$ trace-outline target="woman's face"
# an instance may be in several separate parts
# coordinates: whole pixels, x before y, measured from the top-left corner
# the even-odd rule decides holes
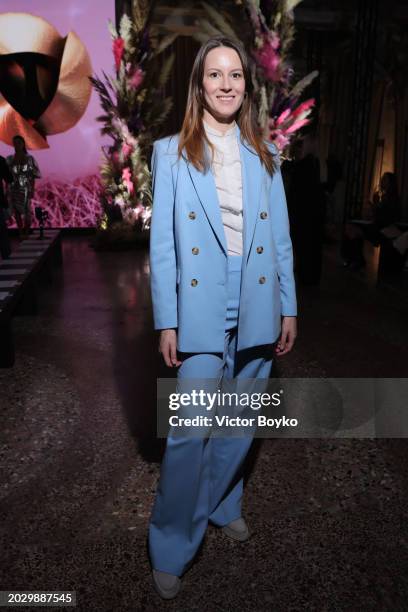
[[[245,89],[245,82],[241,60],[237,52],[233,49],[229,47],[218,47],[208,52],[205,59],[204,67],[203,86],[205,99],[211,113],[215,119],[219,120],[232,119],[241,106],[244,97]],[[204,109],[204,119],[206,112],[207,109]]]

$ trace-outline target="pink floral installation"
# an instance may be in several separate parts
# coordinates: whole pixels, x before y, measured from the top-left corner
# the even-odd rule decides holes
[[[99,96],[103,114],[97,119],[103,124],[101,132],[110,136],[113,142],[103,149],[103,157],[100,170],[102,183],[101,201],[103,212],[98,228],[96,242],[101,246],[113,240],[130,240],[146,233],[150,225],[152,197],[151,190],[151,176],[147,161],[150,157],[150,149],[156,133],[161,127],[171,107],[171,99],[162,97],[162,90],[169,75],[174,59],[173,54],[168,55],[161,69],[157,71],[157,57],[177,36],[172,34],[153,44],[149,34],[149,15],[133,20],[125,13],[121,19],[118,31],[110,21],[109,28],[112,40],[112,48],[116,77],[112,77],[103,73],[103,79],[91,78],[93,85]]]
[[[311,122],[311,114],[316,101],[312,98],[300,102],[303,91],[318,75],[318,71],[314,71],[293,85],[295,73],[290,63],[289,54],[294,35],[293,10],[302,0],[295,0],[235,0],[236,4],[244,9],[251,26],[249,53],[253,59],[252,78],[257,98],[258,116],[258,123],[263,131],[265,139],[276,144],[282,159],[286,158],[290,143],[299,136],[299,130]],[[221,13],[208,3],[202,2],[209,18],[195,22],[199,27],[195,38],[202,42],[215,33],[227,35],[239,39],[227,14]]]
[[[120,235],[120,228],[140,234],[149,229],[151,214],[151,177],[146,160],[150,158],[151,144],[171,109],[171,100],[162,98],[163,87],[169,77],[174,58],[170,53],[160,70],[154,69],[154,60],[176,37],[178,33],[172,33],[153,45],[149,30],[151,6],[145,19],[131,19],[126,14],[122,17],[118,31],[109,23],[116,78],[103,74],[103,80],[95,78],[91,80],[99,95],[103,114],[97,119],[103,123],[102,132],[112,138],[114,144],[104,149],[101,170],[102,188],[101,202],[103,210],[98,230],[105,233],[113,228],[116,236]],[[267,140],[275,143],[283,159],[291,142],[303,127],[310,123],[315,101],[311,98],[301,101],[302,92],[319,73],[314,71],[293,85],[295,72],[289,61],[289,50],[294,37],[293,9],[302,0],[234,0],[246,12],[251,26],[249,52],[253,60],[252,77],[257,98],[258,122]],[[208,19],[196,21],[198,28],[193,36],[202,42],[212,35],[220,33],[237,38],[226,12],[222,13],[206,2],[201,2],[208,14]]]

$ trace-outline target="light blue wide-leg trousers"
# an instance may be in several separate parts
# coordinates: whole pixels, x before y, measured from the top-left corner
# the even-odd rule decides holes
[[[181,576],[196,553],[205,534],[209,521],[218,526],[223,526],[240,517],[243,491],[243,480],[240,470],[253,439],[249,434],[242,437],[186,437],[172,436],[170,430],[162,463],[158,486],[149,526],[149,551],[153,569]],[[195,354],[182,354],[183,362],[178,371],[177,378],[181,382],[185,379],[212,379],[218,381],[234,379],[263,379],[265,389],[272,365],[272,346],[268,345],[237,352],[237,326],[241,278],[242,256],[228,256],[228,302],[226,318],[225,344],[223,353]]]

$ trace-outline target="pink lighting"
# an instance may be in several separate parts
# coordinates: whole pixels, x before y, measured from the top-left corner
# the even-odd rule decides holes
[[[49,221],[47,225],[57,227],[94,227],[101,212],[99,197],[100,188],[99,169],[101,158],[101,148],[112,143],[108,137],[100,135],[100,126],[95,118],[101,113],[98,97],[92,89],[89,101],[84,107],[84,112],[75,125],[71,126],[67,125],[63,133],[49,133],[47,140],[49,148],[39,149],[27,147],[38,163],[43,178],[36,182],[32,207],[41,205],[49,212]],[[97,0],[98,7],[95,11],[95,0],[67,0],[60,2],[49,0],[3,0],[0,7],[0,18],[6,13],[27,13],[30,18],[35,17],[47,22],[51,31],[56,32],[62,37],[70,33],[81,42],[89,55],[94,75],[99,75],[104,71],[111,74],[113,67],[111,41],[107,26],[108,20],[114,18],[114,0]],[[0,141],[0,155],[5,157],[13,153],[12,147]],[[16,113],[22,119],[15,123],[14,131],[18,132],[28,121]],[[21,77],[21,67],[17,63],[11,67],[16,77]],[[76,79],[75,73],[66,74],[67,79]],[[5,55],[6,49],[0,48],[0,58]],[[4,97],[0,87],[0,107]],[[81,103],[81,95],[75,101]],[[63,123],[62,114],[59,120]],[[19,38],[14,36],[13,41]]]

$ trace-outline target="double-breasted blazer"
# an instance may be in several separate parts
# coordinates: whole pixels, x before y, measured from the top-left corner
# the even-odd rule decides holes
[[[150,235],[150,272],[154,322],[155,329],[177,328],[177,350],[184,352],[223,352],[226,320],[228,260],[227,245],[215,181],[212,171],[199,172],[184,156],[177,160],[178,134],[154,141],[151,161],[153,202]],[[251,145],[242,140],[238,124],[237,131],[242,167],[243,219],[243,253],[237,346],[237,350],[276,342],[281,330],[281,315],[296,316],[297,308],[293,264],[293,256],[285,194],[279,164],[278,150],[274,144],[267,143],[278,164],[278,169],[271,178]]]

